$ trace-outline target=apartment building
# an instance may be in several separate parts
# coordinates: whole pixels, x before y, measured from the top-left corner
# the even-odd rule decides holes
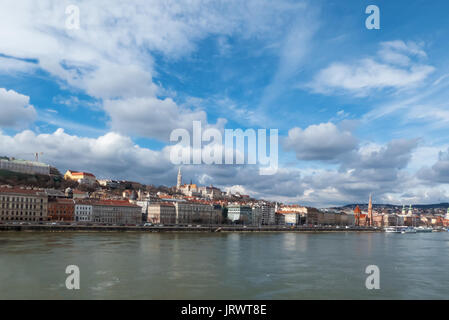
[[[27,188],[7,187],[0,187],[0,221],[17,221],[38,222],[47,221],[49,220],[48,213],[48,198],[44,190]]]
[[[92,201],[92,220],[94,223],[115,224],[139,224],[142,222],[141,207],[131,203],[126,200],[101,200],[97,201]]]
[[[58,198],[49,198],[48,203],[48,216],[51,221],[75,221],[75,205],[74,200],[70,199]]]
[[[221,208],[216,207],[210,204],[203,203],[199,202],[176,202],[174,203],[176,214],[176,224],[204,223],[211,224],[216,224],[221,223]]]
[[[87,200],[75,200],[75,210],[74,208],[75,216],[75,221],[78,222],[84,222],[88,223],[89,222],[93,222],[92,211],[93,213],[93,207],[91,201]]]
[[[152,203],[148,205],[148,211],[147,221],[151,223],[169,225],[176,224],[176,212],[175,207],[173,203],[159,202],[157,203]]]
[[[252,224],[252,209],[250,206],[240,205],[229,205],[228,208],[228,218],[232,223],[251,224]]]

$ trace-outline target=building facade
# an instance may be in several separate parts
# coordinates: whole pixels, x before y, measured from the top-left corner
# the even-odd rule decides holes
[[[139,224],[142,222],[141,207],[133,204],[126,200],[101,200],[97,201],[92,201],[92,222],[96,223],[107,224],[132,225]]]
[[[48,199],[48,216],[51,221],[75,221],[75,202],[71,199],[58,198]]]
[[[2,187],[0,190],[0,221],[10,222],[11,221],[34,222],[39,222],[48,221],[48,198],[44,190],[39,190],[28,188],[20,188]]]
[[[75,200],[75,221],[78,222],[83,222],[87,223],[89,222],[93,222],[92,212],[93,208],[91,202],[87,200]]]
[[[158,203],[152,203],[148,205],[147,222],[155,224],[173,225],[176,224],[176,212],[175,207],[173,203],[160,202]]]
[[[0,158],[0,169],[21,173],[28,174],[33,174],[50,175],[50,166],[46,164],[38,162],[32,161],[20,160],[12,158]]]
[[[76,181],[81,184],[83,184],[94,185],[97,181],[96,177],[91,173],[84,172],[80,172],[69,170],[68,169],[64,176],[65,181],[66,180],[71,180]]]
[[[252,214],[253,210],[250,206],[238,205],[232,205],[228,206],[228,219],[233,223],[238,223],[252,225],[253,223],[252,218]]]
[[[213,224],[217,224],[221,223],[221,209],[217,208],[212,205],[204,203],[198,202],[176,202],[174,203],[176,214],[176,224],[187,224],[194,223]]]
[[[261,205],[259,210],[261,225],[275,225],[276,223],[276,211],[274,206],[267,204],[263,205]]]

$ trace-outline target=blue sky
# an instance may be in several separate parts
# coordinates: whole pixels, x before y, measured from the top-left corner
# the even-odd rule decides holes
[[[35,151],[44,151],[43,160],[63,170],[69,169],[91,171],[99,177],[137,180],[149,184],[175,184],[177,167],[169,162],[169,134],[175,128],[191,129],[192,120],[200,120],[203,125],[220,129],[275,128],[280,132],[279,170],[274,176],[259,176],[255,166],[183,166],[184,176],[201,184],[211,184],[260,197],[310,205],[323,206],[363,201],[373,192],[375,201],[403,204],[447,201],[449,177],[448,96],[449,73],[448,58],[449,29],[447,1],[434,1],[431,6],[424,1],[353,1],[130,1],[124,5],[114,1],[39,1],[3,2],[0,19],[0,153],[25,158]],[[365,9],[370,3],[380,7],[380,30],[367,30]],[[65,9],[70,3],[80,8],[80,29],[67,30]]]

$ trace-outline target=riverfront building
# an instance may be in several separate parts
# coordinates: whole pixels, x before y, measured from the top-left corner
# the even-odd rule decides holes
[[[58,198],[49,198],[48,203],[48,216],[50,220],[55,221],[75,221],[75,205],[74,200],[70,199]]]
[[[252,218],[252,214],[253,210],[250,206],[238,205],[232,205],[228,206],[228,219],[233,223],[237,223],[251,225],[253,224]]]
[[[261,206],[261,224],[264,225],[275,225],[276,221],[276,216],[275,218],[276,211],[274,206],[266,204]]]
[[[308,209],[305,207],[297,205],[284,205],[279,208],[276,213],[277,221],[281,221],[280,225],[281,224],[285,224],[290,226],[307,224],[306,223],[307,219]],[[284,217],[282,218],[278,217],[278,215],[282,215]],[[284,221],[283,223],[281,222]]]
[[[176,213],[176,224],[185,224],[196,223],[217,224],[221,223],[222,218],[221,213],[221,208],[205,203],[191,201],[193,202],[175,202],[174,205]]]
[[[92,222],[92,205],[90,201],[86,200],[75,200],[75,221],[78,222]]]
[[[94,223],[113,224],[139,224],[142,222],[141,207],[133,204],[126,200],[102,200],[98,201],[92,201],[92,220]]]
[[[147,222],[154,223],[152,224],[157,224],[172,225],[176,223],[176,212],[175,207],[173,203],[159,202],[157,203],[152,203],[148,205],[147,218]]]
[[[49,219],[47,213],[48,198],[44,190],[39,189],[4,187],[0,187],[0,221],[10,222],[11,221],[34,222],[48,221]]]
[[[32,161],[20,160],[12,158],[0,158],[0,169],[5,170],[26,174],[33,174],[50,175],[50,166],[46,164],[38,162]]]

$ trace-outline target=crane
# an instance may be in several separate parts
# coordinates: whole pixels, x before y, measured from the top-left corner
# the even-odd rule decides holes
[[[38,162],[39,162],[39,156],[41,156],[45,153],[41,152],[35,152],[33,153],[24,153],[18,154],[18,156],[21,155],[31,155],[31,154],[35,156],[35,161]]]

